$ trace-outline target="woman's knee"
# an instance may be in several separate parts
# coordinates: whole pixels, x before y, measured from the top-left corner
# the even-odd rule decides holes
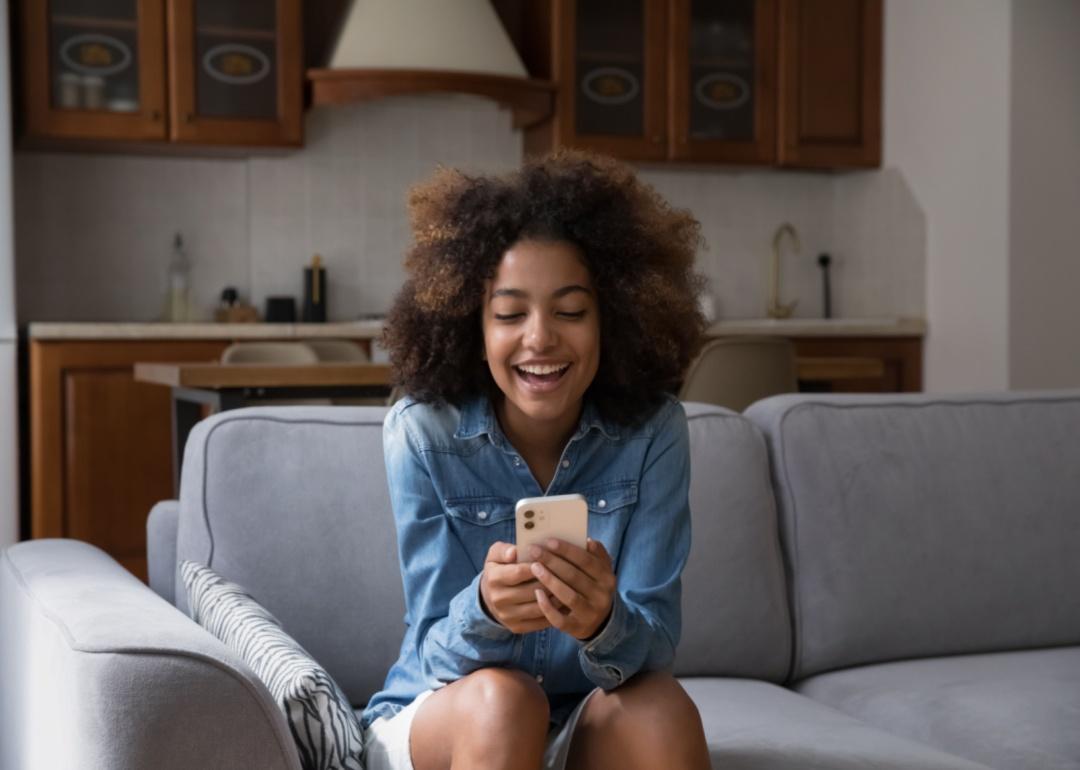
[[[534,723],[546,730],[549,717],[549,706],[545,693],[533,678],[518,670],[501,668],[486,668],[471,673],[461,680],[460,705],[482,722],[501,721],[511,721],[516,724]]]
[[[637,675],[602,699],[596,717],[612,726],[617,725],[635,733],[657,731],[668,735],[673,730],[700,725],[700,714],[695,704],[675,678],[668,672],[646,672]]]

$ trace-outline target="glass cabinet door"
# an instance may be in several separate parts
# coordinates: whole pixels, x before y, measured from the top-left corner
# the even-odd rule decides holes
[[[673,154],[675,158],[754,163],[771,162],[776,158],[776,121],[777,13],[775,0],[673,0],[671,25]]]
[[[238,144],[300,144],[301,99],[300,0],[170,0],[172,130],[173,138],[183,141]]]
[[[164,0],[28,0],[22,6],[27,131],[31,136],[103,139],[165,139],[166,133],[164,110]]]
[[[587,147],[629,159],[663,159],[666,155],[665,23],[665,0],[567,0],[563,5],[563,40],[567,41],[562,62],[567,85],[559,95],[563,141],[574,146]]]

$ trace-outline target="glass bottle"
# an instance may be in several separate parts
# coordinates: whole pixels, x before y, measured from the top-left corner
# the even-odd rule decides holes
[[[189,316],[190,274],[191,264],[186,252],[181,234],[177,232],[174,237],[171,257],[168,272],[167,320],[173,322],[184,322],[190,320]]]

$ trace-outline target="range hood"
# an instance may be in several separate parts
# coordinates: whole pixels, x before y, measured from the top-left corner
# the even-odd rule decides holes
[[[551,112],[554,83],[529,78],[525,67],[489,0],[353,0],[326,68],[308,70],[314,105],[343,104],[408,93],[465,93],[489,98],[514,111],[515,126],[524,127],[544,120]]]

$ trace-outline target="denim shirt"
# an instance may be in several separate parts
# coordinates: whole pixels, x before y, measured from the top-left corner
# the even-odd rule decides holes
[[[458,408],[401,400],[391,409],[384,423],[384,450],[406,602],[405,631],[399,658],[387,675],[383,690],[371,698],[362,716],[365,727],[379,717],[394,715],[424,690],[439,688],[481,668],[496,666],[522,670],[535,678],[549,698],[552,723],[561,724],[584,695],[597,686],[609,691],[641,671],[670,668],[680,636],[681,575],[690,549],[688,426],[680,402],[669,397],[645,420],[631,428],[603,420],[593,405],[586,403],[577,429],[567,444],[548,489],[542,489],[521,457],[501,431],[489,399],[481,396]],[[588,536],[603,543],[612,559],[618,583],[609,620],[587,644],[552,627],[516,635],[489,617],[479,602],[479,583],[487,552],[494,541],[515,542],[514,505],[519,498],[580,492],[588,500]]]

